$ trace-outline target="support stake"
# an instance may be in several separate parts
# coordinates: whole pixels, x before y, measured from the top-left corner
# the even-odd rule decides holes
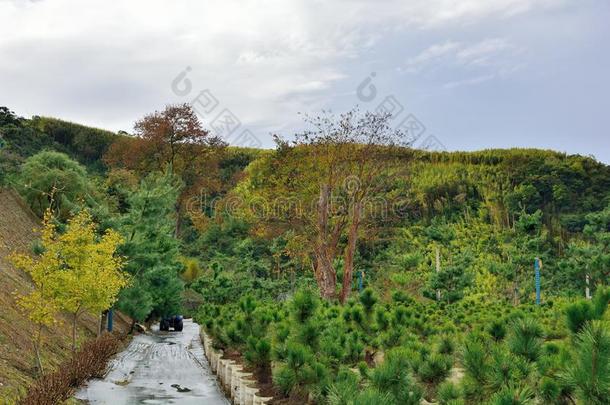
[[[540,271],[542,267],[542,263],[540,259],[539,258],[535,258],[534,266],[535,268],[535,277],[536,299],[536,305],[540,305],[541,288],[540,283]]]
[[[438,246],[436,248],[436,273],[438,274],[440,271],[440,250]],[[436,297],[437,301],[440,301],[441,299],[441,293],[440,289],[437,289],[436,292]]]

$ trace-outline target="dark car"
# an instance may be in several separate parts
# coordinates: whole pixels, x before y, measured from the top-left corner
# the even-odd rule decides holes
[[[169,331],[172,327],[174,331],[181,332],[183,329],[183,315],[177,315],[170,317],[162,318],[160,322],[160,331]]]

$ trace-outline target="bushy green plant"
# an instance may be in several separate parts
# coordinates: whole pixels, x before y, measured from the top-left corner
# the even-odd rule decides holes
[[[454,350],[455,350],[455,346],[454,342],[451,337],[447,335],[442,335],[439,341],[437,349],[438,353],[443,354],[453,354]]]
[[[598,405],[607,404],[610,397],[610,333],[606,325],[600,321],[595,321],[584,326],[582,330],[577,337],[577,345],[574,361],[569,364],[566,376],[571,386],[575,388],[577,398],[584,403],[594,405]]]
[[[541,351],[543,339],[543,330],[537,321],[532,318],[522,318],[514,321],[511,326],[511,330],[507,341],[508,346],[512,353],[522,356],[530,361],[535,361],[539,358]]]
[[[409,373],[409,361],[408,352],[403,349],[395,349],[387,353],[385,361],[371,372],[370,379],[372,386],[381,392],[385,392],[390,393],[396,403],[408,405],[418,405],[422,394],[421,390],[414,382]]]
[[[574,334],[579,333],[586,325],[590,321],[598,319],[602,319],[608,307],[610,300],[610,288],[599,287],[591,301],[584,300],[580,300],[570,305],[566,309],[566,319],[569,330]]]
[[[273,373],[273,380],[274,384],[278,387],[279,391],[286,397],[290,395],[296,385],[297,380],[296,375],[292,369],[285,365],[283,365],[276,369]]]
[[[271,344],[269,340],[264,338],[260,339],[250,336],[247,343],[247,348],[244,354],[244,356],[247,362],[256,368],[259,380],[263,383],[268,383],[271,375]]]
[[[529,386],[510,386],[502,389],[491,397],[488,405],[529,405],[534,403],[534,392]]]
[[[375,311],[375,321],[377,329],[377,331],[384,331],[388,329],[390,321],[389,317],[389,313],[387,309],[382,307],[378,307]]]
[[[398,402],[395,401],[389,393],[384,392],[380,392],[379,390],[368,388],[359,393],[354,400],[352,405],[398,405]]]
[[[600,286],[596,291],[592,300],[593,310],[594,315],[596,319],[602,319],[607,309],[610,302],[610,287],[604,287]]]
[[[419,366],[417,372],[420,379],[425,382],[435,384],[440,382],[448,376],[452,365],[452,359],[446,355],[435,353],[433,355],[427,356]]]
[[[360,294],[359,298],[360,302],[364,308],[365,312],[370,315],[372,312],[374,307],[378,300],[378,298],[374,292],[371,288],[365,288]]]
[[[594,310],[593,305],[588,301],[582,300],[567,306],[566,311],[567,325],[570,331],[575,334],[580,332],[586,324],[588,322],[594,318]]]
[[[330,386],[328,391],[327,402],[330,405],[351,405],[358,395],[359,387],[359,376],[350,370],[342,367],[338,372],[335,381]]]
[[[480,339],[475,336],[471,335],[465,341],[462,355],[464,367],[468,375],[476,382],[482,385],[484,383],[488,369],[488,353],[485,346],[485,343]]]
[[[546,404],[559,404],[562,392],[560,383],[555,379],[545,376],[540,379],[538,391],[540,399]]]
[[[319,305],[319,300],[315,292],[309,289],[303,289],[296,292],[291,302],[291,312],[295,322],[302,324],[314,315]]]
[[[532,372],[532,368],[528,362],[522,357],[517,357],[510,353],[503,347],[496,347],[492,354],[490,360],[486,378],[487,385],[493,391],[497,391],[510,386],[520,383],[529,377]]]
[[[506,320],[498,319],[497,320],[493,320],[489,325],[487,329],[487,330],[489,334],[495,341],[499,341],[503,340],[506,334],[505,321]]]
[[[440,405],[446,405],[455,404],[461,397],[461,393],[460,389],[457,385],[449,381],[447,381],[439,385],[437,392],[437,399]]]

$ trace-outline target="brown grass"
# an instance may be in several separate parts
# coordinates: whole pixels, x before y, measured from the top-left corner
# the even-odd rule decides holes
[[[122,342],[118,335],[106,333],[101,336],[84,344],[82,348],[69,360],[63,364],[57,371],[44,375],[29,388],[28,393],[18,404],[24,405],[56,405],[70,398],[78,387],[91,378],[101,378],[105,374],[107,363],[122,347]]]

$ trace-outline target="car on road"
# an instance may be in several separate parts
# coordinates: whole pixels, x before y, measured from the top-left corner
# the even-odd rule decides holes
[[[181,332],[183,329],[183,315],[174,315],[174,316],[162,318],[160,322],[160,331],[169,331],[171,327],[175,332]]]

